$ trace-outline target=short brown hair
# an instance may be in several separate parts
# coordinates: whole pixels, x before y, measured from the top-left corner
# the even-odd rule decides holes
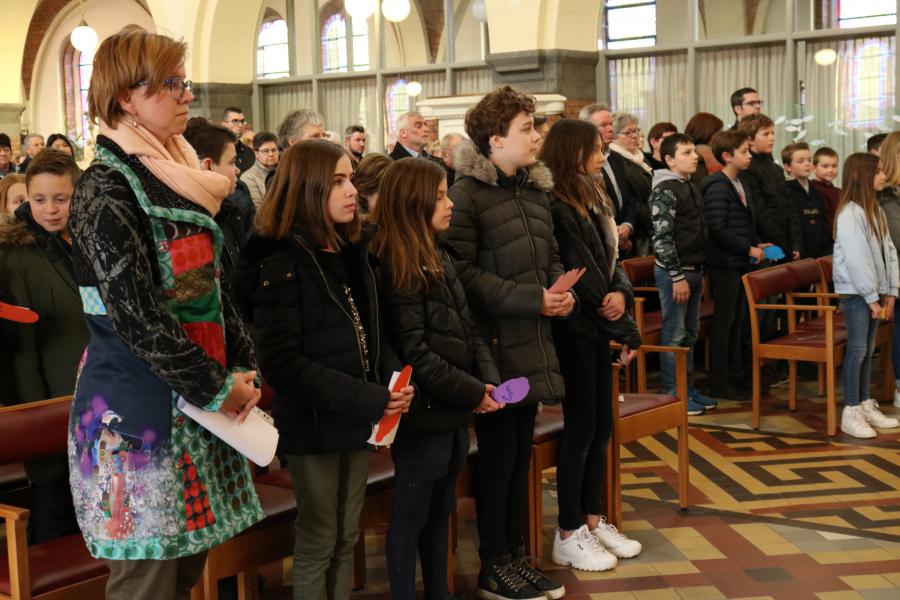
[[[722,129],[724,125],[723,121],[713,114],[706,112],[700,112],[691,117],[686,126],[684,132],[693,138],[696,144],[709,144],[714,135]]]
[[[647,133],[647,140],[659,140],[663,138],[664,134],[669,133],[678,133],[678,130],[677,126],[670,122],[660,122],[653,125]]]
[[[337,249],[348,243],[354,243],[359,239],[360,223],[358,212],[350,223],[335,224],[327,217],[327,204],[333,185],[335,169],[339,160],[348,155],[342,148],[326,140],[304,140],[292,145],[281,158],[272,182],[256,215],[256,224],[260,236],[285,240],[299,225],[309,234],[316,247]]]
[[[519,92],[507,85],[487,94],[476,106],[468,110],[465,119],[465,130],[481,154],[488,158],[491,153],[490,138],[495,135],[506,136],[509,132],[509,128],[511,123],[519,113],[524,112],[529,115],[534,114],[536,107],[536,102],[534,97]]]
[[[360,204],[364,206],[367,210],[371,209],[366,202],[369,197],[378,192],[384,175],[385,169],[393,162],[391,158],[383,154],[377,153],[371,153],[363,158],[359,163],[353,175],[352,181],[358,192]]]
[[[66,152],[48,148],[39,153],[30,161],[25,173],[25,181],[27,187],[31,181],[36,175],[49,174],[60,176],[69,176],[74,187],[80,176],[80,171],[72,156]]]
[[[724,165],[726,162],[723,155],[726,151],[733,156],[736,150],[742,146],[745,142],[752,141],[747,133],[739,130],[727,130],[716,133],[710,141],[713,155],[720,164]]]
[[[786,167],[791,164],[794,152],[804,150],[809,151],[809,145],[804,142],[796,142],[787,145],[782,149],[781,154],[782,164]]]
[[[12,173],[0,179],[0,215],[6,214],[9,198],[9,192],[13,185],[20,183],[25,183],[25,178],[18,174]]]
[[[746,132],[750,137],[751,141],[754,139],[759,131],[768,127],[774,127],[774,121],[767,116],[761,113],[750,115],[744,117],[740,120],[739,127],[740,130]]]
[[[92,121],[98,119],[112,126],[125,114],[118,100],[122,93],[142,82],[147,81],[147,95],[156,94],[184,61],[187,50],[187,44],[159,34],[151,33],[135,25],[129,25],[103,41],[95,53],[90,86],[88,93],[89,116]]]
[[[235,144],[238,139],[231,130],[219,125],[211,123],[203,117],[195,117],[188,120],[184,135],[185,139],[195,150],[200,160],[208,158],[218,165],[228,143]]]
[[[813,156],[813,164],[818,165],[819,160],[823,157],[829,157],[833,158],[838,159],[838,154],[832,147],[823,146],[816,150]]]

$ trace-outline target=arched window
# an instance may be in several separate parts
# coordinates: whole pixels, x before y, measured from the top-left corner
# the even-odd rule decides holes
[[[285,19],[277,18],[263,23],[259,33],[257,45],[257,72],[259,78],[272,78],[289,77],[290,71],[288,28]]]
[[[396,126],[397,119],[402,113],[410,111],[410,99],[406,92],[406,87],[407,83],[406,79],[401,78],[395,80],[388,85],[385,96],[385,114],[387,121],[387,125],[386,130],[389,136],[397,133]]]
[[[63,51],[62,62],[66,134],[79,147],[84,147],[86,141],[90,135],[90,122],[88,116],[88,102],[87,97],[92,73],[93,51],[80,52],[68,43]]]
[[[851,65],[852,74],[850,78],[851,84],[849,103],[851,118],[850,126],[856,128],[877,127],[890,109],[892,85],[887,76],[888,69],[893,67],[890,63],[890,48],[885,44],[875,41],[864,45],[856,52]]]
[[[335,13],[326,20],[323,26],[321,39],[323,72],[346,72],[348,68],[347,33],[345,17],[340,13]]]
[[[322,70],[325,74],[331,72],[367,71],[370,67],[368,24],[366,19],[354,19],[343,10],[342,2],[333,1],[322,12],[321,46]]]

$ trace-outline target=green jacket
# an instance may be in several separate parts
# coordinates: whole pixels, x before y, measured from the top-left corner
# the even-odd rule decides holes
[[[16,324],[9,328],[14,333],[10,351],[13,380],[0,382],[3,404],[37,401],[73,393],[78,365],[89,337],[84,319],[81,300],[74,278],[70,251],[57,235],[49,233],[33,221],[29,204],[25,203],[16,212],[15,217],[4,217],[0,222],[0,289],[5,290],[9,302],[32,309],[39,314],[39,321],[32,325]]]

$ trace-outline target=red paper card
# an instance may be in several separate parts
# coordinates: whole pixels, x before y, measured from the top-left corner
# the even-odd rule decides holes
[[[401,413],[383,417],[375,427],[370,442],[376,445],[382,445],[384,441],[390,434],[394,433],[400,421]],[[412,365],[406,365],[399,373],[397,377],[393,380],[393,384],[390,389],[391,393],[395,393],[406,387],[410,384],[412,372]],[[386,444],[393,440],[393,434],[390,439]]]
[[[552,293],[563,293],[569,291],[586,272],[586,268],[582,268],[578,269],[573,269],[565,273],[557,279],[557,281],[547,290]]]
[[[20,323],[30,324],[38,321],[39,317],[37,313],[26,308],[0,302],[0,319],[8,320]]]

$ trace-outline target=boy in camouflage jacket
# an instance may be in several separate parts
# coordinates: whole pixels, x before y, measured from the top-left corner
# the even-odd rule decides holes
[[[660,299],[663,321],[660,343],[665,346],[681,346],[692,348],[697,338],[701,298],[703,290],[703,271],[707,233],[701,193],[689,178],[697,170],[698,158],[693,141],[686,135],[676,134],[666,138],[659,151],[668,168],[655,171],[649,203],[653,228],[652,246],[655,257],[655,278]],[[699,393],[693,386],[693,351],[688,356],[688,415],[698,415],[716,406],[716,402]],[[662,392],[675,395],[676,391],[675,355],[664,353],[660,355]]]

